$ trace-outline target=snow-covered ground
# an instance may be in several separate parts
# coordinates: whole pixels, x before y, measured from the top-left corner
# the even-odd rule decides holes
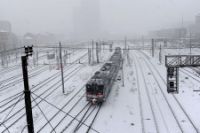
[[[140,133],[200,133],[200,115],[198,115],[200,108],[200,86],[199,88],[200,78],[190,69],[182,69],[180,72],[180,94],[168,94],[166,87],[166,69],[163,63],[159,63],[157,49],[154,59],[150,55],[150,51],[142,51],[130,50],[128,55],[125,56],[123,68],[118,74],[121,80],[116,80],[108,98],[101,108],[91,128],[90,133],[133,133],[131,132]],[[84,85],[90,78],[112,54],[108,51],[101,51],[101,64],[88,65],[87,50],[81,50],[72,54],[70,63],[64,67],[65,94],[62,93],[61,79],[60,70],[52,69],[45,65],[41,65],[29,68],[30,75],[34,75],[30,79],[30,86],[32,93],[32,102],[35,132],[47,133],[52,132],[64,132],[68,133],[73,132],[78,122],[83,114],[78,114],[87,104],[85,97],[85,90]],[[10,71],[5,71],[6,68],[1,68],[0,71],[1,76],[0,79],[0,124],[1,122],[0,131],[5,133],[9,132],[14,133],[22,132],[27,132],[26,125],[26,120],[23,96],[23,83],[20,79],[22,76],[15,76],[21,74],[21,69],[20,67]],[[89,117],[83,121],[82,125],[77,132],[81,133],[86,132],[95,114],[96,109],[91,110],[91,117]],[[163,57],[169,53],[172,54],[177,54],[177,50],[163,50]],[[198,54],[200,50],[198,49],[194,49],[192,54]],[[182,49],[178,52],[185,54],[187,50]],[[48,63],[45,57],[40,63]],[[78,62],[81,56],[82,57],[80,65]]]

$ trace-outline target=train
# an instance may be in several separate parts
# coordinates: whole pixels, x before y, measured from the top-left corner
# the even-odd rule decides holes
[[[95,72],[95,73],[91,78],[86,84],[86,100],[93,103],[100,103],[105,102],[109,94],[112,87],[113,83],[115,80],[117,76],[118,72],[122,66],[122,52],[120,47],[116,47],[114,52],[113,54],[105,64],[101,67],[99,71]]]

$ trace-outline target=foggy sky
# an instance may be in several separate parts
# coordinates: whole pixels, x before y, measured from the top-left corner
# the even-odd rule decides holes
[[[101,27],[101,31],[103,31],[114,34],[130,34],[135,33],[142,34],[147,32],[150,30],[154,30],[162,28],[169,28],[174,26],[181,25],[181,19],[183,16],[184,23],[188,22],[194,22],[194,18],[196,14],[200,13],[200,0],[100,0],[100,13],[101,18],[100,23]],[[73,26],[74,21],[73,18],[74,10],[80,7],[81,0],[0,0],[0,20],[6,20],[11,22],[12,26],[12,31],[17,34],[22,35],[27,32],[39,33],[40,32],[47,32],[59,34],[69,34],[73,32]]]

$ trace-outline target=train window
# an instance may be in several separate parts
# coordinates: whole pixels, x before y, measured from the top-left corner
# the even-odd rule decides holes
[[[91,86],[90,85],[86,85],[86,88],[89,89],[90,89]]]
[[[101,68],[102,71],[106,71],[106,70],[105,66]]]
[[[101,79],[96,79],[96,82],[98,85],[103,84],[103,80]]]
[[[174,88],[174,82],[170,82],[169,85],[170,83],[170,88]]]

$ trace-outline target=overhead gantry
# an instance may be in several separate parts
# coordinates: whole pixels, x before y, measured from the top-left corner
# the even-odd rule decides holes
[[[179,91],[179,83],[178,85],[179,77],[179,68],[186,67],[199,67],[200,65],[200,55],[167,55],[169,56],[165,56],[165,65],[167,68],[167,92],[170,93],[178,93]]]

